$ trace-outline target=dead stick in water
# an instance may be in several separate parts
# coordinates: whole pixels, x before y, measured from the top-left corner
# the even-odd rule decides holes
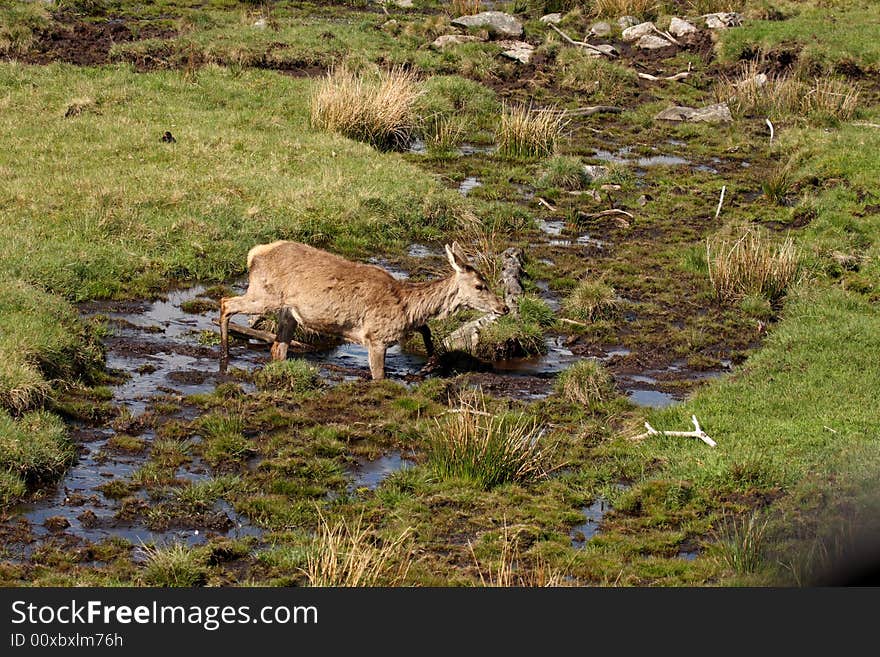
[[[536,197],[536,200],[547,208],[552,212],[556,212],[558,210],[554,207],[544,199],[540,197]]]
[[[229,331],[234,334],[248,338],[258,340],[270,344],[275,342],[276,338],[276,334],[270,332],[243,326],[233,322],[229,322]],[[291,339],[290,344],[294,349],[313,350],[312,346]],[[212,323],[219,326],[220,323],[218,319],[213,319]]]
[[[557,318],[559,322],[561,322],[570,324],[582,327],[589,327],[590,325],[586,323],[566,318]]]

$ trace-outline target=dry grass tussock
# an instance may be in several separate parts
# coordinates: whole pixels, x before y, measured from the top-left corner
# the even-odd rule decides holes
[[[483,9],[481,0],[452,0],[449,7],[450,15],[455,17],[480,13]]]
[[[710,281],[717,300],[722,302],[737,301],[748,295],[759,295],[773,302],[779,299],[796,280],[800,271],[800,257],[790,237],[780,243],[774,242],[765,233],[747,227],[740,236],[722,236],[706,240],[706,257]]]
[[[549,463],[557,445],[543,441],[544,431],[535,420],[524,415],[502,415],[489,412],[482,391],[461,395],[457,409],[453,409],[441,420],[436,420],[435,429],[428,434],[429,461],[435,473],[442,478],[460,478],[476,482],[487,489],[507,482],[525,482],[543,478],[553,469]]]
[[[718,101],[726,101],[736,115],[766,116],[772,119],[805,118],[816,120],[848,120],[853,116],[859,104],[860,92],[852,83],[830,77],[809,79],[797,74],[785,75],[761,72],[762,62],[758,59],[743,64],[738,76],[722,78],[715,86],[714,93]]]
[[[511,531],[505,521],[500,539],[500,552],[497,564],[482,563],[474,551],[473,544],[469,542],[469,548],[476,565],[482,586],[489,587],[557,587],[571,584],[562,572],[552,566],[544,559],[528,560],[523,556],[517,535],[511,536]]]
[[[309,585],[317,587],[361,587],[402,585],[412,564],[410,539],[411,530],[407,529],[396,538],[386,542],[378,541],[370,530],[363,526],[362,517],[352,524],[343,519],[331,523],[321,514],[313,551],[308,555],[306,567],[303,571],[307,578]]]
[[[563,130],[568,123],[564,112],[553,108],[548,108],[536,110],[525,106],[510,106],[504,105],[499,126],[496,132],[496,140],[499,154],[510,157],[546,157],[554,154]]]
[[[398,68],[373,74],[355,73],[343,67],[330,71],[318,86],[311,99],[310,108],[310,122],[314,129],[338,133],[381,149],[396,149],[405,147],[411,140],[416,125],[415,108],[416,99],[422,94],[415,73]]]
[[[593,12],[596,16],[615,18],[626,16],[646,17],[655,14],[657,10],[662,4],[661,0],[593,0],[592,6]]]

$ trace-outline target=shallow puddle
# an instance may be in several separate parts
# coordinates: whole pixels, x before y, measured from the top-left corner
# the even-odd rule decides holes
[[[471,191],[477,187],[483,186],[477,177],[472,176],[464,179],[460,184],[458,188],[459,193],[463,196],[467,196]]]
[[[582,549],[590,539],[598,533],[600,524],[605,514],[611,510],[611,506],[605,499],[600,497],[595,500],[588,506],[582,508],[582,512],[585,518],[584,522],[572,528],[570,532],[571,542],[572,547],[578,549]]]
[[[352,480],[348,487],[350,492],[363,488],[374,490],[389,476],[397,471],[404,470],[413,466],[414,462],[402,456],[398,450],[384,455],[374,460],[359,459],[357,464],[349,470]]]

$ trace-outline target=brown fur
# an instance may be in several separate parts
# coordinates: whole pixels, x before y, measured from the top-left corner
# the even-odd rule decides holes
[[[221,338],[223,359],[228,358],[228,321],[236,313],[254,314],[281,311],[278,334],[272,348],[272,359],[283,360],[293,331],[297,325],[314,332],[341,337],[367,347],[373,379],[383,378],[385,350],[415,329],[423,335],[429,356],[433,353],[427,322],[430,318],[443,317],[464,307],[501,314],[507,312],[507,307],[491,290],[481,275],[469,265],[456,244],[446,247],[447,257],[454,271],[449,277],[425,283],[400,282],[380,267],[354,262],[301,243],[279,241],[257,246],[248,253],[249,287],[245,295],[221,299]]]

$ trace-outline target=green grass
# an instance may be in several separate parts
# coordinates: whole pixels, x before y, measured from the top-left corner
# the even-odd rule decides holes
[[[296,393],[309,391],[317,387],[320,382],[317,369],[306,361],[301,359],[291,359],[283,361],[276,361],[268,363],[264,368],[254,374],[256,384],[263,389],[287,391]]]
[[[142,574],[143,580],[147,585],[162,587],[191,587],[204,584],[207,576],[207,570],[203,562],[200,551],[180,543],[174,543],[169,545],[144,548],[149,558]]]
[[[35,68],[4,63],[0,68],[0,107],[19,108],[0,117],[0,194],[8,200],[7,218],[0,232],[7,249],[2,268],[8,276],[33,281],[73,299],[137,294],[164,287],[170,278],[224,280],[243,271],[245,254],[253,244],[280,238],[298,239],[351,252],[394,243],[408,236],[437,236],[438,222],[424,224],[420,200],[436,187],[429,177],[391,155],[381,155],[366,146],[332,135],[312,132],[307,125],[311,83],[253,70],[236,73],[212,67],[202,69],[194,82],[174,72],[139,75],[125,69],[81,69],[59,65]],[[69,119],[63,116],[73,98],[93,98],[93,110]],[[178,142],[164,145],[159,139],[169,128]],[[36,184],[41,194],[30,194]]]
[[[75,457],[75,450],[68,438],[66,428],[61,420],[45,411],[33,411],[15,419],[0,408],[0,502],[7,503],[23,495],[27,487],[57,479]]]
[[[824,3],[781,3],[787,20],[749,20],[740,28],[724,31],[721,35],[720,50],[722,57],[728,60],[740,59],[744,55],[754,54],[758,49],[768,52],[776,48],[799,49],[802,64],[838,65],[852,63],[863,69],[876,71],[880,65],[880,42],[876,37],[880,27],[880,6],[870,0],[844,0],[828,6]]]
[[[596,361],[584,359],[578,362],[565,371],[558,377],[556,385],[557,392],[570,402],[588,409],[595,409],[614,396],[614,382],[612,377],[602,364]]]

